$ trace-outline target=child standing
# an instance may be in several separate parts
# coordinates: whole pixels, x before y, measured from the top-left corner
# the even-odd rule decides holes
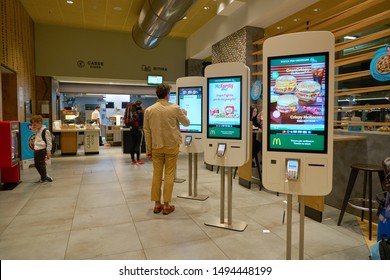
[[[34,115],[31,119],[32,127],[32,131],[37,132],[35,136],[34,147],[34,161],[35,167],[42,178],[36,183],[52,182],[54,180],[49,176],[47,175],[46,166],[46,160],[51,158],[52,141],[51,132],[46,128],[45,132],[46,143],[42,137],[43,130],[47,127],[42,124],[42,116],[38,115]]]

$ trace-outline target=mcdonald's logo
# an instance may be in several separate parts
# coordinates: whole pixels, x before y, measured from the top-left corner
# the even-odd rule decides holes
[[[279,138],[274,138],[272,142],[273,145],[279,145],[280,147],[281,143],[281,139]]]
[[[215,135],[215,130],[210,130],[210,135]]]

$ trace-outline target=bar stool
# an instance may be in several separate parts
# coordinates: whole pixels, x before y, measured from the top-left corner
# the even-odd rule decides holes
[[[367,164],[362,164],[351,164],[351,170],[350,175],[346,191],[343,201],[342,206],[337,226],[340,226],[346,209],[347,205],[349,205],[354,208],[361,210],[361,219],[363,222],[364,216],[364,211],[369,211],[369,238],[371,241],[372,235],[372,218],[373,202],[376,203],[373,199],[372,192],[372,173],[377,172],[381,183],[384,178],[384,174],[383,167],[379,165]],[[364,173],[363,198],[350,198],[353,189],[358,175],[359,171],[363,171]],[[368,199],[366,199],[367,184],[368,182]],[[365,202],[368,202],[368,207],[365,207]],[[356,203],[361,202],[361,206]]]

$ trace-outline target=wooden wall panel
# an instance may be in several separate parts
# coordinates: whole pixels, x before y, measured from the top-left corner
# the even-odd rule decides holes
[[[25,122],[25,115],[23,103],[28,100],[35,99],[35,66],[34,33],[34,24],[32,20],[25,10],[21,3],[17,0],[0,0],[1,10],[1,27],[0,31],[1,43],[1,65],[16,72],[16,80],[17,88],[9,92],[1,92],[2,100],[6,99],[15,103],[10,106],[16,106],[16,111],[12,119],[18,119]],[[12,96],[3,96],[6,94]],[[3,110],[5,105],[3,101]],[[18,99],[18,93],[20,96]]]

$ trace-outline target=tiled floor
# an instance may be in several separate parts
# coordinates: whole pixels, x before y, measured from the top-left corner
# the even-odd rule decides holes
[[[220,199],[220,175],[206,169],[203,163],[203,156],[199,155],[198,194],[209,195],[208,199],[202,201],[178,198],[177,195],[188,193],[188,182],[175,183],[173,203],[177,208],[171,215],[153,214],[153,205],[149,197],[152,173],[152,163],[148,161],[143,165],[131,165],[129,154],[122,154],[122,147],[103,147],[98,155],[84,156],[82,149],[77,156],[55,157],[48,167],[48,173],[54,178],[54,182],[45,184],[34,184],[39,178],[37,171],[32,167],[21,172],[22,182],[13,191],[0,191],[0,259],[81,259],[186,260],[190,259],[199,260],[244,260],[248,259],[283,260],[286,254],[286,225],[281,222],[286,207],[284,195],[279,196],[267,191],[260,191],[256,185],[249,189],[240,186],[237,179],[233,179],[233,225],[240,221],[247,223],[247,228],[242,232],[206,226],[204,222],[214,218],[219,219]],[[349,214],[345,215],[342,226],[337,226],[339,210],[326,206],[323,223],[319,223],[307,218],[305,220],[305,240],[304,247],[305,259],[350,260],[356,259],[367,260],[369,255],[368,248],[355,217]],[[298,259],[299,216],[296,204],[293,209],[293,259]],[[188,155],[181,154],[179,158],[177,178],[188,178]]]

